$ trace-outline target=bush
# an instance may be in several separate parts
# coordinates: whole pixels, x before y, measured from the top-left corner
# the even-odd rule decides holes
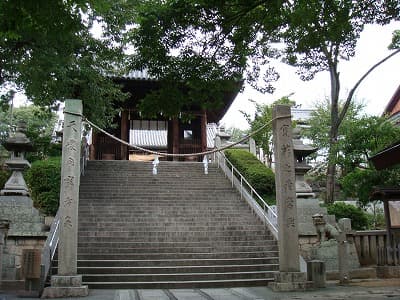
[[[260,195],[262,197],[271,204],[271,198],[276,198],[274,197],[275,191],[275,178],[274,174],[271,169],[266,166],[257,159],[254,155],[247,151],[238,149],[225,150],[225,155]]]
[[[59,203],[61,168],[61,157],[54,157],[46,160],[37,161],[33,162],[31,168],[27,172],[25,177],[31,192],[31,196],[33,200],[34,206],[47,215],[55,215],[57,211]]]
[[[328,214],[335,215],[337,221],[342,218],[347,218],[351,219],[352,228],[356,230],[364,230],[368,228],[369,222],[368,216],[366,212],[357,207],[353,205],[347,204],[343,202],[337,202],[327,207]]]
[[[2,190],[3,189],[5,184],[9,178],[11,174],[11,172],[6,170],[0,169],[0,190]]]

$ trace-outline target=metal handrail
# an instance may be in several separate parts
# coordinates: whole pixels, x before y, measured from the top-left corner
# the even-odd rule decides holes
[[[60,218],[61,214],[59,209],[52,223],[49,234],[47,238],[44,246],[42,250],[41,259],[41,265],[40,288],[40,293],[43,291],[46,279],[48,277],[50,269],[58,244],[59,238]]]
[[[238,170],[226,157],[221,151],[216,154],[216,160],[218,165],[225,174],[228,179],[232,182],[232,187],[236,187],[240,194],[242,199],[244,198],[261,219],[268,227],[276,239],[278,239],[278,219],[276,211],[273,207],[269,206],[265,201],[257,192]]]

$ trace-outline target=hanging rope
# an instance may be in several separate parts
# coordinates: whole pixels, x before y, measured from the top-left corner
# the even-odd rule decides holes
[[[271,120],[258,129],[250,133],[236,142],[223,147],[214,149],[212,150],[194,153],[185,154],[181,154],[163,153],[144,148],[136,145],[131,144],[109,133],[87,119],[81,115],[84,122],[95,128],[109,137],[131,148],[142,151],[147,153],[152,154],[163,157],[181,157],[202,156],[207,155],[222,151],[233,147],[238,144],[239,144],[248,139],[262,130],[276,119],[288,118],[292,116],[290,115],[277,117]],[[72,112],[64,111],[64,113],[78,115]]]

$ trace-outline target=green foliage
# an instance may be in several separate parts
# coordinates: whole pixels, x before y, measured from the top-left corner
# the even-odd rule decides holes
[[[246,136],[247,136],[248,132],[248,130],[242,130],[238,128],[232,127],[228,128],[225,131],[229,133],[231,137],[230,136],[230,141],[235,142],[237,142]],[[245,140],[244,143],[246,142]]]
[[[54,156],[55,153],[52,148],[57,146],[51,145],[51,140],[54,127],[58,117],[55,113],[37,106],[31,105],[29,106],[14,108],[12,122],[14,127],[20,121],[25,121],[27,126],[26,134],[33,144],[34,150],[32,153],[27,153],[26,157],[31,162],[35,160],[42,159],[50,155]],[[10,112],[0,112],[0,116],[5,116],[0,123],[0,142],[3,142],[8,137],[10,125]],[[56,154],[60,156],[60,153]]]
[[[359,202],[362,206],[366,206],[370,201],[370,196],[375,186],[396,186],[400,181],[400,168],[396,168],[383,170],[367,169],[361,169],[357,168],[340,179],[341,184],[343,192],[345,196],[350,197],[357,198]]]
[[[84,103],[84,114],[89,118],[102,124],[111,119],[116,110],[112,106],[113,101],[124,99],[124,95],[106,74],[111,75],[122,65],[123,56],[122,31],[130,23],[129,19],[133,11],[131,1],[110,1],[106,0],[84,1],[79,0],[69,1],[56,1],[39,0],[35,1],[0,1],[0,51],[1,61],[0,85],[5,91],[10,84],[24,90],[29,99],[39,106],[52,107],[57,99],[61,101],[68,98],[81,98]],[[102,37],[94,38],[92,32],[99,32],[100,25],[102,29]]]
[[[400,171],[397,169],[377,171],[373,166],[371,166],[368,160],[373,154],[391,144],[395,141],[400,139],[400,129],[388,121],[386,117],[366,116],[361,114],[363,106],[358,104],[350,104],[350,106],[347,114],[343,121],[338,133],[338,139],[335,145],[337,153],[333,161],[338,167],[338,172],[336,175],[342,188],[343,196],[348,197],[357,198],[362,206],[367,205],[374,186],[389,184],[396,184],[396,180],[399,180]],[[320,153],[326,154],[326,150],[329,146],[330,114],[329,102],[325,103],[320,103],[309,121],[310,127],[303,133],[313,141],[314,145],[320,149]]]
[[[160,80],[162,87],[157,93],[146,98],[140,107],[159,107],[163,114],[173,114],[184,108],[196,105],[202,108],[218,105],[221,99],[220,95],[243,79],[255,86],[259,86],[258,82],[261,74],[260,64],[266,63],[266,55],[269,50],[268,41],[274,38],[272,32],[277,30],[281,5],[277,3],[262,2],[254,0],[246,1],[191,1],[183,0],[165,1],[158,0],[154,1],[142,1],[136,8],[137,14],[135,19],[137,23],[128,33],[128,37],[136,51],[131,60],[133,69],[147,69],[151,75]],[[268,82],[278,79],[277,73],[271,68],[267,68],[263,75],[267,78],[267,82],[260,90],[272,92],[273,88]],[[166,101],[164,96],[174,92],[173,104]],[[184,83],[184,90],[178,87]]]
[[[275,192],[275,178],[274,174],[271,169],[267,167],[258,160],[254,155],[247,151],[238,149],[225,150],[225,155],[260,195],[263,198],[270,201]]]
[[[369,223],[367,214],[359,208],[352,205],[341,202],[337,202],[327,207],[328,214],[335,215],[337,220],[343,218],[347,218],[351,219],[352,228],[356,230],[364,230],[368,228],[368,223]]]
[[[5,184],[9,178],[11,174],[9,171],[5,170],[4,170],[0,168],[0,190],[3,189]]]
[[[292,106],[296,105],[294,101],[290,100],[288,96],[285,96],[275,101],[269,105],[261,105],[253,101],[256,109],[253,117],[246,113],[242,112],[250,126],[250,132],[253,132],[259,129],[265,125],[265,128],[253,136],[254,139],[257,145],[262,148],[267,158],[267,162],[270,167],[272,163],[273,148],[272,141],[273,132],[272,134],[272,115],[273,107],[277,104],[283,104]]]
[[[34,206],[47,215],[55,215],[57,211],[59,204],[61,169],[61,157],[55,157],[47,159],[48,160],[35,161],[27,172],[25,177],[31,192],[31,196],[34,202]]]
[[[389,49],[396,49],[400,48],[400,30],[395,30],[393,33],[392,39],[392,43],[389,45]]]
[[[386,221],[384,212],[383,208],[378,208],[374,207],[373,209],[373,213],[371,214],[367,214],[369,226],[369,229],[379,230],[386,229]]]
[[[330,108],[330,100],[326,98],[324,101],[321,101],[314,104],[315,105],[314,109],[311,114],[311,117],[308,121],[309,127],[303,130],[302,134],[312,140],[314,146],[321,150],[327,150],[329,146],[329,132],[332,124]],[[357,103],[352,103],[349,108],[345,118],[342,123],[341,128],[339,128],[338,136],[341,136],[338,140],[339,144],[345,137],[345,133],[349,131],[344,128],[353,128],[354,120],[360,118],[362,111],[364,107],[363,104]],[[343,103],[342,100],[339,104],[339,108],[343,108]],[[341,146],[338,146],[339,151]]]

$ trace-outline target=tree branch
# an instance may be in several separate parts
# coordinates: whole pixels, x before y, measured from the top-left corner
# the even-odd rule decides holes
[[[381,60],[370,68],[357,82],[350,91],[348,95],[342,110],[341,111],[338,120],[338,127],[339,127],[343,120],[351,103],[353,96],[355,92],[358,87],[362,82],[373,70],[392,57],[399,53],[400,53],[400,49],[397,49],[392,53]]]

